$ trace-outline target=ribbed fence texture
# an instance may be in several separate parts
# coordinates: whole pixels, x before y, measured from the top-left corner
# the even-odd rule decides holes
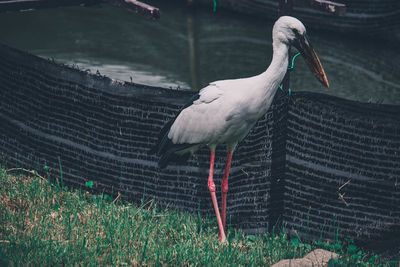
[[[303,236],[308,235],[330,239],[337,238],[337,229],[340,229],[339,237],[352,237],[369,246],[380,246],[385,252],[400,255],[400,107],[363,104],[327,96],[304,93],[298,93],[289,106],[287,118],[287,127],[284,201],[283,219],[289,229],[297,231]],[[391,244],[385,247],[379,243],[383,241]]]
[[[400,106],[357,103],[321,94],[300,92],[289,97],[279,92],[270,110],[256,125],[249,135],[240,144],[234,155],[229,185],[227,212],[231,226],[242,228],[247,233],[265,232],[279,222],[302,237],[317,239],[352,238],[362,241],[380,240],[389,242],[395,254],[400,248],[400,221]],[[119,192],[134,201],[153,199],[162,207],[169,207],[209,215],[213,214],[207,183],[209,151],[205,148],[198,152],[183,166],[170,166],[162,171],[157,166],[157,157],[148,153],[154,144],[161,128],[191,96],[190,92],[170,90],[135,84],[118,82],[102,76],[89,74],[0,45],[0,153],[3,163],[10,167],[21,167],[43,171],[43,166],[50,166],[50,176],[62,178],[65,185],[84,186],[86,181],[94,181],[95,188],[111,194]],[[226,155],[226,147],[217,147],[216,184],[220,183]]]

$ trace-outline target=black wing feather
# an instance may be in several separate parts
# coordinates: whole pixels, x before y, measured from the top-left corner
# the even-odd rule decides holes
[[[167,123],[164,126],[161,130],[158,137],[158,141],[156,145],[149,152],[153,154],[156,153],[160,158],[158,164],[160,168],[164,168],[171,162],[177,163],[181,164],[186,162],[190,156],[188,153],[184,154],[177,154],[177,152],[187,149],[198,144],[174,144],[168,137],[169,132],[171,127],[181,112],[183,110],[193,104],[193,102],[199,99],[200,95],[196,94],[190,98],[188,102],[182,107],[176,116]]]

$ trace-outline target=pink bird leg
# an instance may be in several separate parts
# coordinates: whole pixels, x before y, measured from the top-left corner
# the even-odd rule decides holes
[[[228,180],[231,163],[232,156],[232,152],[231,149],[228,153],[227,160],[226,164],[222,181],[221,185],[222,199],[222,221],[224,229],[225,229],[226,225],[226,201],[228,189]]]
[[[217,219],[218,226],[220,233],[220,235],[218,239],[221,243],[225,243],[226,242],[226,238],[223,225],[222,223],[220,214],[216,197],[215,188],[215,184],[213,180],[213,172],[214,166],[215,152],[213,149],[211,152],[210,166],[208,182],[208,186],[211,196],[213,204]]]

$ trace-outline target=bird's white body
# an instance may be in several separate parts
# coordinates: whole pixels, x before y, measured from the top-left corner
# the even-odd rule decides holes
[[[266,71],[256,76],[247,78],[217,81],[211,83],[200,91],[197,98],[183,108],[175,119],[166,124],[161,131],[157,146],[160,157],[159,164],[161,168],[166,167],[170,161],[181,162],[187,159],[188,152],[192,152],[202,145],[210,146],[210,165],[208,185],[217,219],[220,235],[219,241],[225,242],[226,238],[224,230],[226,222],[226,201],[228,189],[228,179],[233,151],[238,143],[246,136],[258,119],[264,115],[270,107],[275,94],[287,71],[289,51],[289,46],[293,45],[301,52],[312,72],[325,86],[329,86],[324,70],[305,33],[305,27],[300,21],[292,17],[285,16],[278,19],[273,28],[273,60]],[[228,147],[227,161],[221,185],[222,199],[222,216],[220,215],[215,191],[215,185],[213,179],[213,171],[216,145],[222,143],[226,143]]]
[[[221,143],[226,143],[229,147],[234,148],[238,142],[244,138],[258,119],[266,113],[270,106],[276,91],[286,72],[288,64],[288,45],[280,42],[274,42],[273,47],[273,59],[268,69],[259,75],[247,78],[217,81],[211,83],[199,92],[199,99],[195,100],[193,104],[182,110],[171,127],[168,137],[175,144],[196,144],[193,149],[197,148],[199,144],[209,145],[212,148]]]

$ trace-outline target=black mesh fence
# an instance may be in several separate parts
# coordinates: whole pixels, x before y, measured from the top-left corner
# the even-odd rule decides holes
[[[302,234],[326,239],[352,237],[370,246],[376,246],[396,254],[400,255],[400,129],[400,106],[363,104],[324,95],[297,93],[289,107],[287,119],[286,159],[284,184],[285,182],[283,221],[287,223],[287,227]],[[381,244],[382,240],[390,243],[386,247]]]
[[[270,110],[256,125],[249,135],[240,144],[234,155],[229,185],[227,212],[230,224],[249,233],[265,232],[279,221],[290,231],[304,238],[318,239],[353,238],[357,240],[391,247],[391,255],[399,254],[400,245],[400,106],[357,103],[317,93],[299,92],[289,97],[279,92]],[[113,195],[118,192],[136,202],[154,198],[160,207],[170,207],[209,215],[213,214],[207,183],[209,151],[205,148],[200,150],[183,166],[171,166],[163,170],[158,169],[156,156],[148,154],[165,122],[172,118],[192,93],[114,81],[106,77],[90,74],[51,62],[0,44],[0,155],[3,163],[10,167],[22,167],[43,172],[43,166],[49,166],[51,177],[62,177],[65,184],[84,187],[87,181],[93,181],[96,189]],[[218,188],[221,180],[227,149],[221,145],[217,150],[215,179]]]

